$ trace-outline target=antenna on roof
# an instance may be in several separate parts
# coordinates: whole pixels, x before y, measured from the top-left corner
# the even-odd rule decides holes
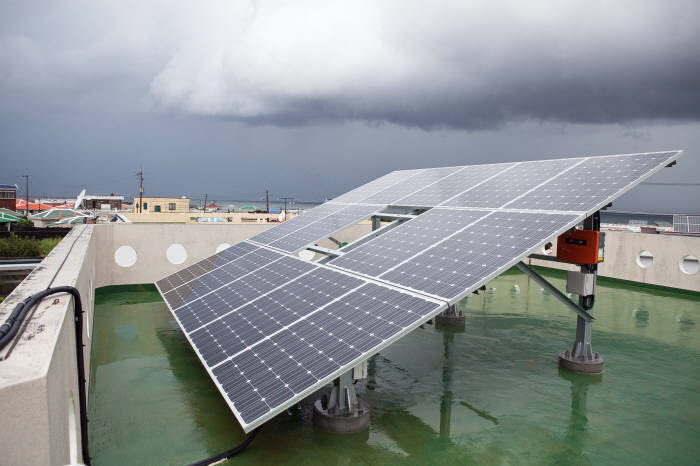
[[[76,201],[74,205],[74,209],[78,209],[82,203],[84,199],[85,193],[86,195],[86,191],[84,188],[77,197]]]

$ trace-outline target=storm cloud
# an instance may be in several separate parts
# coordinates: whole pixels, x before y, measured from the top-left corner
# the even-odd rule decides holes
[[[700,4],[696,1],[539,1],[463,2],[298,0],[285,2],[210,2],[205,5],[148,2],[81,3],[73,7],[47,5],[31,19],[20,16],[26,27],[14,32],[10,26],[0,42],[0,81],[7,87],[88,87],[106,80],[135,76],[142,80],[148,104],[167,111],[226,118],[256,124],[298,125],[349,120],[393,123],[410,127],[474,129],[493,128],[509,121],[537,120],[576,123],[626,122],[640,120],[694,121],[700,118]],[[62,31],[59,38],[40,28],[50,21]]]
[[[694,0],[540,1],[463,2],[294,0],[280,1],[213,0],[201,3],[167,0],[65,0],[0,1],[0,156],[3,162],[2,183],[23,183],[22,175],[30,174],[31,195],[73,196],[78,192],[136,194],[138,186],[134,173],[143,166],[147,194],[216,199],[258,199],[269,188],[273,197],[286,195],[322,201],[395,169],[675,149],[687,150],[677,169],[661,171],[653,180],[687,185],[638,186],[615,207],[696,213],[700,173],[700,3]]]

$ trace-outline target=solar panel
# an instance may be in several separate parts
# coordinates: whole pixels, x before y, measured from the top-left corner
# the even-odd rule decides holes
[[[247,432],[364,360],[509,267],[678,157],[680,152],[657,153],[583,158],[394,172],[263,233],[157,282],[158,288],[205,367]],[[388,206],[422,206],[430,210],[344,253],[327,264],[303,262],[290,254]],[[686,228],[696,224],[685,218]],[[673,223],[681,228],[682,218]]]
[[[222,287],[175,308],[169,305],[187,332],[192,331],[215,320],[244,305],[251,300],[309,272],[314,267],[310,264],[293,258],[284,257],[248,274],[244,275]]]
[[[469,225],[438,243],[379,276],[383,280],[446,299],[452,301],[486,282],[512,265],[551,238],[575,226],[581,219],[579,215],[571,214],[504,212],[494,211],[473,224]]]
[[[329,264],[351,271],[370,276],[377,277],[389,269],[408,259],[486,215],[490,211],[474,211],[433,209],[350,251],[338,258],[332,260]]]
[[[507,208],[519,209],[544,210],[592,211],[609,202],[611,197],[617,197],[664,166],[677,156],[678,152],[663,152],[650,154],[639,154],[615,156],[591,157],[587,159],[522,197],[506,205]]]
[[[584,159],[560,159],[544,161],[524,162],[518,163],[485,182],[465,191],[439,205],[458,207],[491,208],[499,208],[542,183],[581,162]]]
[[[357,203],[397,183],[405,180],[423,171],[419,169],[417,170],[404,170],[391,172],[381,177],[340,196],[333,199],[332,202],[337,203]]]
[[[157,282],[160,289],[163,293],[167,292],[178,286],[195,279],[201,275],[221,266],[233,260],[258,248],[259,247],[247,242],[243,242],[234,245],[210,257],[206,258],[175,273],[167,276]]]
[[[700,233],[700,216],[684,215],[673,215],[673,228],[674,232],[683,233]]]
[[[249,430],[285,409],[317,388],[343,373],[443,309],[445,305],[413,296],[378,285],[365,284],[337,297],[332,301],[316,308],[307,316],[261,340],[255,345],[237,354],[212,368],[214,378],[245,430]],[[362,313],[367,309],[374,309],[370,316]]]
[[[325,203],[307,211],[270,229],[260,233],[250,238],[250,240],[264,245],[269,244],[289,234],[299,230],[309,225],[343,209],[346,206],[342,205]]]
[[[240,280],[200,298],[172,312],[244,429],[249,431],[314,390],[351,368],[446,307],[445,303],[394,289],[288,256],[261,270],[279,266],[285,260],[289,269],[297,270],[298,276],[288,276],[274,288],[262,289],[240,301],[232,300],[230,295],[221,295],[239,289]]]
[[[258,248],[229,262],[220,267],[207,272],[195,279],[171,290],[164,294],[164,298],[173,309],[177,308],[208,293],[244,276],[249,273],[284,257],[279,253],[262,248]]]
[[[433,207],[455,196],[488,180],[494,176],[513,166],[513,162],[503,164],[492,164],[469,166],[464,167],[441,180],[435,183],[429,185],[396,201],[396,203],[403,205],[410,206]]]
[[[438,182],[453,173],[461,169],[463,167],[444,167],[440,168],[425,169],[403,181],[397,183],[373,195],[362,200],[363,203],[380,204],[391,204],[404,197],[428,185]]]
[[[350,205],[326,217],[321,220],[310,224],[305,227],[288,234],[269,244],[271,246],[289,252],[293,252],[303,247],[327,237],[352,225],[369,216],[378,209],[376,205]]]

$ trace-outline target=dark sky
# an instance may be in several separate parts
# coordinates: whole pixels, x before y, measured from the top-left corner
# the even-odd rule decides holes
[[[0,5],[0,148],[3,182],[22,184],[21,174],[30,173],[30,193],[73,196],[83,188],[92,193],[116,192],[132,197],[137,191],[136,170],[144,166],[146,194],[202,196],[206,191],[211,199],[260,198],[269,187],[273,197],[289,195],[308,201],[332,197],[393,169],[676,149],[686,150],[678,165],[655,176],[652,182],[697,184],[693,186],[640,185],[614,205],[617,210],[700,212],[700,34],[700,1],[487,2],[359,1],[293,1],[285,2],[209,2],[201,4],[159,1],[61,2],[4,1]]]

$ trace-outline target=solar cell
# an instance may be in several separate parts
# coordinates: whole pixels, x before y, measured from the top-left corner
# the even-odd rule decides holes
[[[313,269],[313,265],[297,259],[284,257],[260,269],[245,275],[230,283],[177,308],[170,306],[180,323],[186,331],[190,332],[244,305],[249,301],[306,273]]]
[[[318,221],[296,231],[282,237],[276,241],[270,243],[270,246],[289,252],[293,252],[305,246],[328,237],[335,233],[344,229],[368,217],[377,210],[377,206],[355,205],[350,205]]]
[[[440,180],[440,181],[427,186],[394,202],[401,205],[428,207],[435,206],[453,197],[462,192],[486,181],[491,177],[496,175],[513,166],[515,163],[507,163],[503,164],[492,164],[467,166]]]
[[[610,198],[618,196],[669,163],[679,153],[673,152],[597,157],[588,158],[578,165],[554,178],[520,198],[504,206],[508,208],[536,210],[583,211],[597,210],[601,204],[607,203]]]
[[[486,208],[499,208],[549,179],[572,167],[584,159],[563,159],[543,161],[521,162],[506,170],[485,182],[467,190],[456,196],[440,204],[440,206]]]
[[[438,168],[425,169],[403,181],[397,183],[377,193],[362,200],[363,203],[380,204],[392,204],[396,201],[426,186],[439,181],[449,175],[461,169],[463,167],[442,167]]]
[[[269,244],[279,239],[308,225],[343,209],[344,205],[325,203],[314,208],[254,236],[249,240],[265,245]]]
[[[387,270],[420,252],[486,215],[489,211],[475,211],[432,209],[417,217],[360,246],[333,260],[328,264],[362,274],[377,277]]]
[[[394,171],[333,199],[331,202],[344,203],[357,203],[397,183],[405,180],[419,173],[421,169],[416,170],[408,170]]]
[[[381,279],[413,289],[451,300],[481,285],[498,273],[519,260],[547,240],[573,226],[582,219],[578,215],[569,214],[504,212],[494,212],[381,275]]]
[[[263,248],[257,248],[229,262],[220,267],[207,272],[192,280],[164,294],[164,298],[173,309],[177,308],[231,282],[284,256],[279,253]]]
[[[258,248],[259,247],[247,242],[243,242],[234,245],[214,255],[197,262],[173,274],[167,276],[156,282],[162,293],[166,293],[174,288],[192,280],[198,277],[202,274],[221,266],[233,260]]]

